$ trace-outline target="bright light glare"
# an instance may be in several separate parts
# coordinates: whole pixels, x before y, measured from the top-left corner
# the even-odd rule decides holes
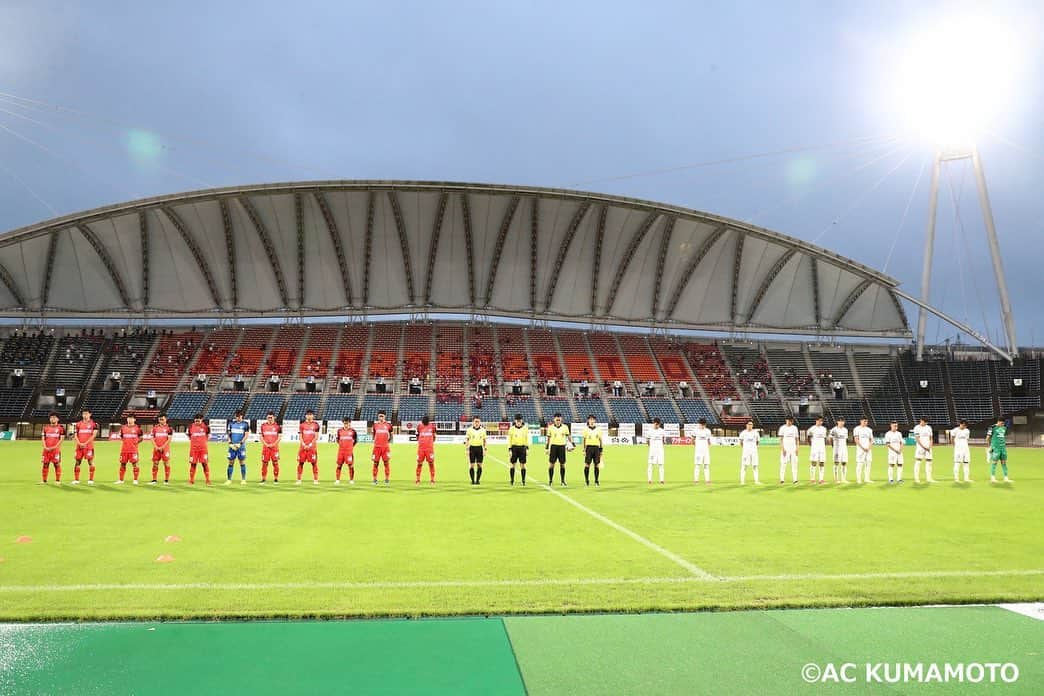
[[[1011,107],[1019,75],[1020,59],[1017,33],[987,17],[966,17],[961,19],[935,25],[911,36],[894,69],[896,106],[907,126],[919,137],[943,147],[971,144],[1006,109]]]

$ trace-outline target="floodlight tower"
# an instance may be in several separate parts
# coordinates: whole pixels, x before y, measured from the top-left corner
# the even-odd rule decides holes
[[[1002,318],[1007,346],[1008,359],[1012,360],[1018,354],[1014,322],[1004,270],[991,206],[980,156],[977,148],[973,144],[954,148],[938,149],[935,155],[932,172],[930,196],[921,287],[921,298],[916,339],[917,360],[921,360],[923,356],[927,318],[928,313],[924,305],[928,304],[932,266],[938,202],[939,177],[943,165],[948,162],[970,160],[975,174],[980,208],[983,216],[993,269],[1000,300]]]

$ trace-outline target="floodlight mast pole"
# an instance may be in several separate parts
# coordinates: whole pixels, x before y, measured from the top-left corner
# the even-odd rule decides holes
[[[951,152],[940,150],[936,152],[933,166],[921,285],[921,299],[916,340],[916,356],[918,361],[923,359],[930,285],[937,215],[939,178],[942,164],[947,161],[970,159],[975,173],[980,206],[984,221],[1000,301],[1007,348],[1007,357],[1010,362],[1017,356],[1017,346],[1013,316],[991,207],[980,157],[976,146],[969,147]]]

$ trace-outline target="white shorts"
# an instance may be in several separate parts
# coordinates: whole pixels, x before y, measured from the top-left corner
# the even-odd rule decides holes
[[[864,450],[857,446],[856,451],[856,460],[857,464],[868,464],[872,463],[872,450]]]
[[[796,452],[788,452],[784,450],[781,452],[780,459],[781,464],[796,463],[798,459],[798,456]]]
[[[710,452],[701,452],[697,451],[694,456],[694,462],[696,466],[703,465],[710,465]]]
[[[896,452],[890,448],[888,448],[888,465],[903,465],[904,461],[903,452]]]
[[[757,452],[747,453],[742,454],[741,459],[741,466],[746,466],[757,467],[759,463],[759,456]]]
[[[648,456],[648,464],[661,465],[661,467],[664,463],[664,454],[663,450],[650,450]]]
[[[833,450],[833,462],[836,464],[848,464],[848,447],[840,448],[835,447]]]
[[[963,448],[961,449],[955,449],[954,454],[954,463],[966,464],[970,463],[971,458],[971,454],[969,449]]]
[[[916,447],[915,455],[915,459],[920,460],[925,460],[932,461],[932,450],[929,448],[925,448],[918,444]]]
[[[812,444],[810,452],[810,461],[820,463],[826,462],[826,449],[825,444]]]

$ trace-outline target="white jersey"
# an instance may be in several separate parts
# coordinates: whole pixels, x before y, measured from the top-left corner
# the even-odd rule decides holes
[[[861,447],[871,447],[873,443],[873,432],[870,427],[858,426],[853,431],[853,437],[857,445]]]
[[[695,449],[697,454],[705,455],[709,454],[712,433],[710,429],[702,426],[697,426],[693,433],[693,438]]]
[[[916,443],[916,450],[915,457],[919,459],[932,459],[931,446],[933,439],[933,431],[930,425],[918,425],[913,428],[913,432]]]
[[[957,427],[949,431],[949,434],[952,439],[954,448],[954,458],[955,462],[970,462],[970,445],[969,440],[971,432],[970,429]]]
[[[888,461],[889,465],[903,465],[903,446],[906,442],[902,432],[889,430],[883,434],[883,439],[887,449]]]
[[[742,448],[741,452],[743,456],[750,455],[756,455],[758,451],[758,444],[760,440],[760,432],[756,429],[750,430],[742,430],[739,434],[739,438]]]
[[[792,454],[797,451],[798,445],[799,431],[796,425],[782,425],[777,432],[780,438],[783,451],[788,454]]]
[[[650,428],[648,431],[643,433],[647,440],[651,450],[656,450],[663,451],[665,440],[665,430],[662,428]]]
[[[836,426],[829,431],[830,438],[834,448],[843,448],[847,447],[848,435],[848,429],[845,427],[840,427]]]
[[[807,431],[807,436],[809,441],[812,446],[818,446],[825,447],[828,432],[825,426],[819,425],[812,425]]]

